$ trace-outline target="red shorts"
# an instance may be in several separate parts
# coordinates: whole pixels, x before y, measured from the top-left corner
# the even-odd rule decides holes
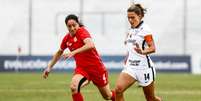
[[[80,74],[87,78],[88,80],[93,82],[96,86],[101,87],[103,87],[107,85],[108,83],[108,74],[107,70],[102,69],[104,70],[94,70],[92,71],[84,69],[81,67],[76,67],[75,71],[74,69],[74,74]]]

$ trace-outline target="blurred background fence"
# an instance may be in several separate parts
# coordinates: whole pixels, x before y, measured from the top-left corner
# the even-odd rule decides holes
[[[59,47],[61,40],[67,31],[64,21],[65,17],[70,13],[74,13],[80,16],[81,21],[85,25],[92,35],[97,48],[100,54],[104,56],[123,56],[125,52],[123,41],[129,25],[127,21],[126,10],[129,7],[131,0],[22,0],[18,1],[10,0],[0,0],[0,28],[1,26],[0,35],[0,54],[2,59],[5,56],[43,56],[52,55]],[[197,0],[138,0],[148,11],[144,18],[145,22],[149,24],[153,31],[155,41],[157,49],[156,56],[189,56],[193,67],[192,72],[197,73],[201,73],[201,40],[200,42],[201,34],[201,19],[200,21],[201,13],[201,2]]]

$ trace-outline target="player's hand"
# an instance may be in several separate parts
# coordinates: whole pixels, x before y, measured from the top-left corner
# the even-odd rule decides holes
[[[142,54],[143,54],[143,50],[139,47],[139,44],[135,43],[135,47],[136,46],[134,49],[137,53]]]
[[[43,75],[42,75],[45,80],[48,76],[51,70],[50,68],[46,68],[43,72]]]
[[[64,59],[68,59],[74,56],[75,55],[71,52],[69,52],[64,54],[63,55]]]

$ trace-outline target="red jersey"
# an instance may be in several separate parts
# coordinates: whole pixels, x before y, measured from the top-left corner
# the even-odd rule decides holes
[[[74,56],[75,62],[76,60],[76,65],[77,67],[81,67],[86,69],[86,68],[88,69],[93,68],[95,70],[105,70],[105,68],[100,57],[95,48],[79,53],[75,54]],[[83,40],[87,38],[91,38],[90,34],[89,33],[84,27],[80,27],[75,34],[75,36],[71,36],[69,32],[65,37],[64,37],[60,46],[61,49],[64,50],[67,48],[71,51],[75,50],[83,46],[84,45],[84,41]]]

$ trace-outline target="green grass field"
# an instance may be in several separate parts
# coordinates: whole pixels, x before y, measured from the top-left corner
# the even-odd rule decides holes
[[[69,87],[69,84],[72,76],[71,73],[51,73],[51,74],[48,79],[44,80],[42,78],[40,73],[0,73],[0,101],[71,101],[71,95]],[[157,95],[162,97],[164,101],[201,101],[201,75],[182,74],[182,73],[178,74],[170,73],[160,73],[157,75],[156,82],[156,93]],[[91,84],[81,90],[84,96],[85,100],[86,101],[104,101],[100,94],[94,85],[91,82]],[[128,89],[125,94],[126,101],[145,101],[144,94],[143,96],[142,88],[138,87],[136,83],[135,85]],[[110,73],[109,77],[111,88],[114,88],[115,83],[118,73]]]

